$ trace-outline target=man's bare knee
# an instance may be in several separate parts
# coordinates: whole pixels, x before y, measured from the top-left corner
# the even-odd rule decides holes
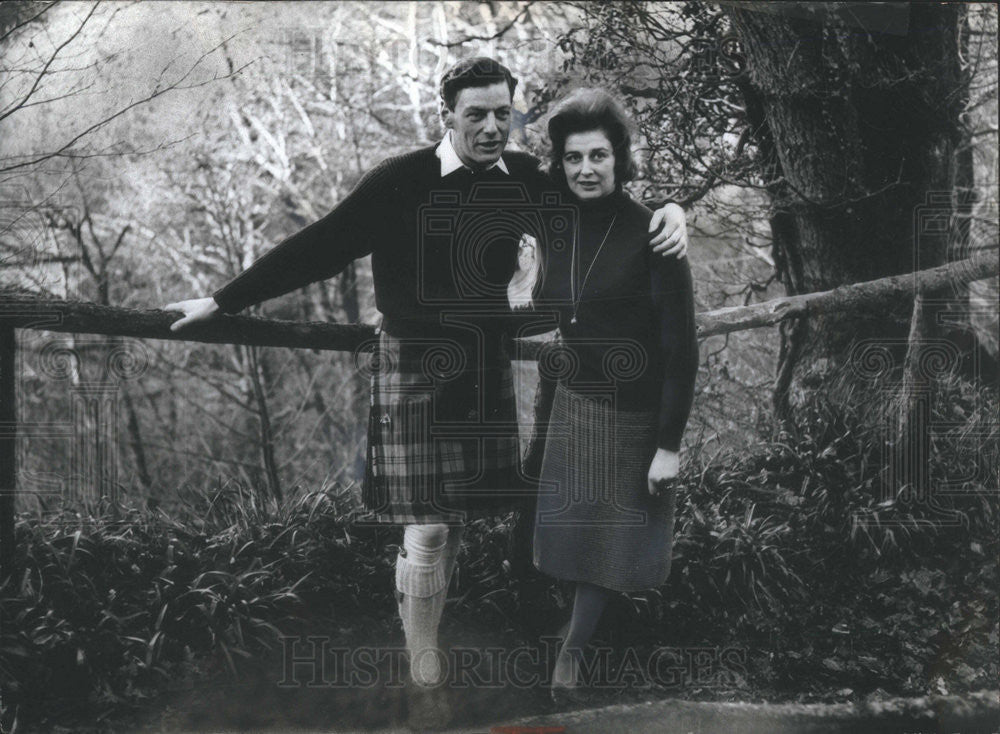
[[[442,523],[434,523],[430,524],[409,524],[404,528],[403,546],[410,560],[416,563],[425,563],[433,560],[433,556],[438,555],[443,549],[448,537],[448,526]]]

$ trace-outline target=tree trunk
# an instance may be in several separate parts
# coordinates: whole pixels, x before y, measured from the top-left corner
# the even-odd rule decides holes
[[[16,450],[17,428],[16,392],[17,338],[15,328],[6,324],[0,324],[0,582],[15,576],[15,532],[16,524],[17,454]]]
[[[138,413],[136,409],[127,386],[121,384],[121,389],[127,416],[127,425],[130,438],[130,445],[136,465],[136,471],[140,482],[147,493],[147,499],[158,503],[160,498],[149,495],[153,490],[152,481],[141,432]]]
[[[283,497],[274,449],[274,439],[266,393],[259,360],[259,350],[253,346],[245,348],[247,373],[249,377],[253,395],[253,399],[257,406],[259,440],[261,453],[268,489],[273,498],[280,503]]]
[[[954,183],[954,152],[960,143],[959,116],[962,106],[962,77],[957,50],[962,7],[957,4],[911,4],[909,33],[900,35],[870,32],[831,17],[824,23],[739,7],[729,9],[747,60],[748,76],[743,82],[750,122],[756,126],[759,148],[775,178],[768,187],[774,209],[775,260],[784,268],[782,280],[790,293],[810,292],[935,266],[945,262]],[[863,377],[851,362],[854,347],[868,343],[892,351],[897,370],[903,364],[910,318],[910,304],[862,314],[830,313],[814,317],[785,334],[775,403],[792,411],[818,388],[825,387],[835,405],[848,405],[851,398],[866,402]]]

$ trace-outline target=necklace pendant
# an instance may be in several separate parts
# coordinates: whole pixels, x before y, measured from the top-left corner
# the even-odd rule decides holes
[[[574,315],[571,319],[570,323],[572,324],[576,324],[577,323],[577,319]]]

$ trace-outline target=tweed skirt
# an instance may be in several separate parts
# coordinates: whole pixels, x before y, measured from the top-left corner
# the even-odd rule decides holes
[[[371,374],[371,392],[365,481],[361,499],[370,516],[361,518],[386,523],[460,523],[473,517],[499,513],[515,507],[524,490],[519,464],[519,443],[511,361],[503,349],[486,365],[462,346],[446,339],[400,339],[380,329],[378,347]]]
[[[612,395],[584,395],[559,384],[556,388],[542,464],[536,511],[533,556],[535,566],[541,571],[558,579],[587,582],[617,591],[638,591],[661,586],[669,575],[676,499],[673,488],[654,498],[648,492],[647,473],[656,449],[658,413],[615,410]]]

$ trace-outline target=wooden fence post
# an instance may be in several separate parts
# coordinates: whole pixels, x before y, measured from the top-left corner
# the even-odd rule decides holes
[[[16,409],[16,334],[14,326],[0,323],[0,581],[14,572],[15,550],[14,534],[15,526],[16,457],[17,422]]]

